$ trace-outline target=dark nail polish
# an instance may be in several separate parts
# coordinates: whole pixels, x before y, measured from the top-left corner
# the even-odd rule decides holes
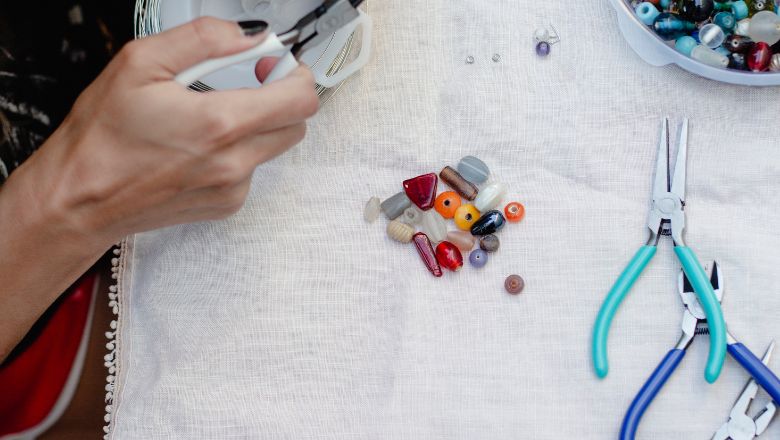
[[[245,36],[251,37],[260,34],[268,29],[268,23],[264,21],[260,20],[251,20],[247,21],[241,21],[237,23],[241,28]]]

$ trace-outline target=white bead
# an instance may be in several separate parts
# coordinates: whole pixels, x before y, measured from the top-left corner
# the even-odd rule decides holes
[[[443,217],[434,210],[424,211],[421,223],[421,227],[432,243],[437,243],[446,240],[447,230],[446,223]]]
[[[502,183],[494,183],[487,186],[480,191],[474,201],[474,205],[482,214],[496,207],[500,203],[507,193],[507,187]]]
[[[548,30],[544,28],[537,28],[534,32],[534,38],[538,41],[543,41],[547,42],[548,41],[550,36]]]
[[[774,54],[771,59],[769,70],[773,72],[780,72],[780,53],[776,54]]]
[[[364,219],[366,222],[373,223],[378,218],[380,211],[380,199],[376,197],[371,197],[366,204],[364,210]]]

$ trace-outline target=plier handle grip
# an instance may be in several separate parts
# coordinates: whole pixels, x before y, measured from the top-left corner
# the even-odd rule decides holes
[[[695,253],[683,242],[686,170],[688,127],[688,120],[683,120],[674,175],[671,179],[669,168],[669,151],[670,147],[668,122],[665,118],[662,125],[653,189],[653,203],[648,215],[647,225],[650,235],[646,245],[641,247],[621,274],[609,292],[601,307],[594,326],[592,354],[596,373],[601,379],[608,374],[607,341],[610,325],[621,303],[656,252],[658,242],[661,236],[671,236],[675,246],[674,250],[699,300],[707,318],[710,334],[710,348],[708,361],[705,370],[705,379],[711,383],[715,381],[721,372],[726,352],[726,329],[722,311],[704,271]]]

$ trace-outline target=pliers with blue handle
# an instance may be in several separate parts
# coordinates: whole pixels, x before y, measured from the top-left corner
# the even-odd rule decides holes
[[[592,354],[596,373],[601,378],[605,377],[608,371],[607,350],[607,340],[610,324],[619,306],[641,273],[655,254],[660,237],[664,235],[672,236],[676,254],[697,296],[708,321],[710,336],[709,356],[705,371],[705,379],[712,384],[720,374],[725,357],[727,341],[725,324],[721,308],[704,271],[695,254],[683,241],[686,174],[688,123],[687,118],[682,124],[675,169],[673,178],[670,178],[669,165],[669,150],[670,146],[668,120],[664,119],[662,126],[652,195],[653,199],[647,222],[650,234],[646,245],[639,250],[612,287],[600,309],[594,328]]]
[[[705,314],[695,294],[688,277],[681,271],[678,282],[678,291],[685,307],[682,322],[682,334],[674,349],[670,350],[643,386],[632,402],[623,420],[620,435],[620,440],[633,440],[642,416],[652,401],[679,364],[696,335],[709,333],[708,324]],[[776,400],[780,398],[780,380],[765,364],[771,355],[772,342],[763,360],[758,359],[751,351],[729,334],[728,353],[749,372],[752,377]],[[722,299],[723,287],[723,275],[718,265],[714,261],[710,282],[719,303]],[[745,425],[744,421],[737,420],[733,425],[735,429]]]
[[[777,409],[775,401],[769,401],[761,411],[754,417],[750,417],[747,413],[751,403],[758,391],[757,379],[751,378],[730,411],[729,420],[723,424],[713,437],[712,440],[748,440],[756,438],[765,431],[775,415]],[[774,341],[772,341],[761,360],[764,365],[768,365],[772,353],[774,348]]]

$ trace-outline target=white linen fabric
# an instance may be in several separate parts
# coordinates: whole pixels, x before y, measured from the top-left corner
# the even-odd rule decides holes
[[[605,381],[596,379],[590,358],[592,324],[606,292],[646,237],[645,222],[661,117],[691,117],[686,240],[705,263],[717,258],[725,274],[724,308],[731,331],[759,356],[772,338],[778,338],[780,240],[778,124],[780,89],[736,87],[701,79],[674,67],[655,68],[645,65],[621,39],[608,0],[585,3],[505,0],[372,0],[367,8],[376,25],[373,62],[344,86],[311,123],[307,140],[286,155],[258,169],[246,208],[225,221],[174,227],[131,237],[120,287],[119,360],[112,439],[608,439],[617,437],[624,412],[641,385],[678,338],[682,307],[675,289],[679,265],[667,238],[615,318],[609,343],[611,370]],[[384,199],[401,190],[402,180],[450,165],[469,154],[481,157],[511,190],[509,198],[526,204],[527,219],[500,232],[501,248],[481,271],[468,267],[437,280],[426,271],[413,246],[391,242],[384,233],[385,219],[369,225],[362,220],[363,203],[374,194]],[[638,439],[708,439],[723,422],[749,376],[730,358],[714,386],[702,378],[709,340],[701,335],[643,419]],[[551,22],[563,38],[546,60],[534,55],[533,29]],[[522,296],[509,296],[502,290],[505,276],[520,273],[528,283]],[[780,421],[765,436],[780,436]]]

